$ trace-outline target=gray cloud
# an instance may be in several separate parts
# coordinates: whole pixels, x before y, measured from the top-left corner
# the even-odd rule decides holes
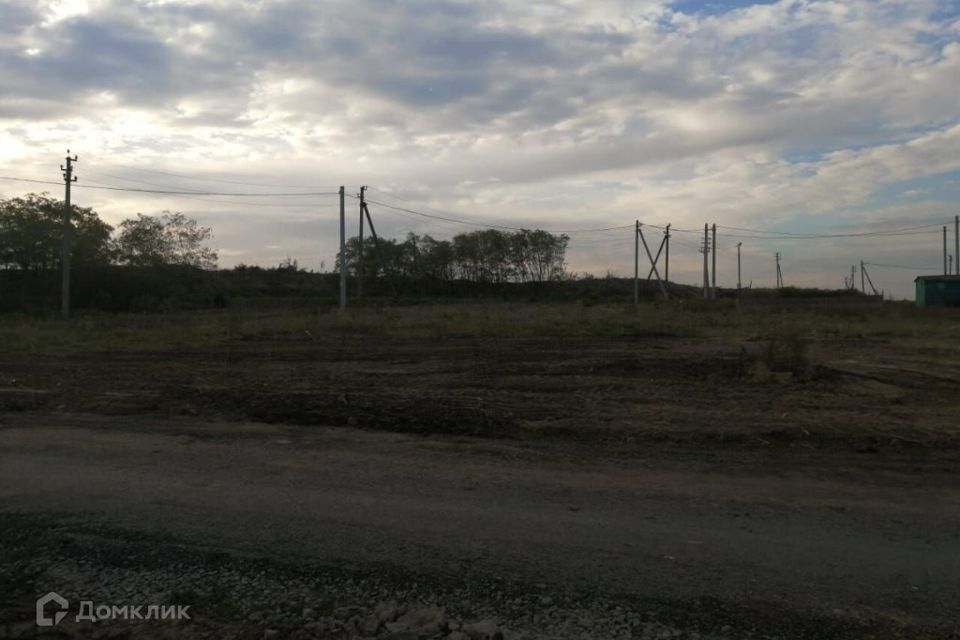
[[[54,21],[49,7],[27,2],[0,4],[0,120],[9,125],[0,134],[10,164],[40,163],[39,152],[69,139],[81,141],[104,163],[171,162],[176,170],[284,174],[299,182],[372,182],[397,189],[422,202],[493,216],[513,209],[554,218],[610,217],[638,210],[697,220],[706,210],[745,223],[764,224],[771,217],[859,210],[865,217],[879,188],[916,175],[920,168],[949,173],[960,168],[949,152],[960,116],[955,94],[960,82],[960,10],[950,11],[934,0],[786,1],[707,15],[676,12],[666,2],[534,0],[367,0],[230,2],[226,0],[151,2],[92,0],[90,11]],[[223,232],[235,247],[245,235],[240,227]]]

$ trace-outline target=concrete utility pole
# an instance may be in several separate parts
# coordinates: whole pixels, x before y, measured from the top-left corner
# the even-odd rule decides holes
[[[948,252],[947,227],[945,224],[943,227],[943,261],[944,275],[949,275],[950,272],[948,268]]]
[[[668,223],[665,228],[665,268],[664,281],[669,283],[669,252],[670,230],[671,224]]]
[[[357,262],[357,299],[361,300],[363,295],[362,290],[364,272],[363,267],[364,241],[364,224],[365,202],[365,194],[366,186],[361,186],[359,196],[359,210],[360,214],[359,225],[359,242]]]
[[[712,226],[712,255],[711,278],[712,282],[711,291],[711,299],[716,299],[717,295],[716,284],[716,265],[717,255],[716,232],[716,226],[715,222]]]
[[[955,274],[960,276],[960,216],[955,216],[955,249],[954,256],[955,258],[954,262]]]
[[[708,265],[709,239],[709,229],[708,224],[705,223],[704,228],[704,238],[702,250],[704,255],[703,270],[703,287],[704,299],[709,299],[709,269]]]
[[[639,302],[639,225],[640,227],[638,219],[635,223],[635,244],[634,279],[634,291],[633,296],[635,307]]]
[[[345,186],[339,187],[340,211],[340,303],[339,307],[341,312],[345,311],[347,307],[347,275],[346,252],[346,223],[345,200]]]
[[[741,289],[741,248],[742,242],[738,242],[736,246],[737,248],[737,290],[740,291]]]
[[[63,177],[65,184],[65,203],[62,218],[62,244],[61,251],[62,285],[61,314],[63,319],[68,319],[70,315],[71,301],[71,264],[72,242],[71,203],[71,185],[78,180],[73,174],[73,163],[79,160],[76,155],[71,157],[67,149],[66,166],[61,165],[60,169],[63,173]]]

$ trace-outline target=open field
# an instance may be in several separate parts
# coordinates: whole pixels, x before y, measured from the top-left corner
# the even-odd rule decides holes
[[[900,448],[918,446],[953,451],[960,443],[960,426],[955,418],[960,400],[960,318],[950,313],[920,313],[902,305],[867,311],[698,309],[514,305],[457,305],[353,310],[343,316],[335,312],[219,313],[172,316],[95,316],[71,322],[2,320],[0,331],[4,345],[0,409],[240,419],[305,425],[356,426],[396,431],[522,438],[558,437],[617,444],[620,449],[655,440],[808,447]]]
[[[893,305],[864,310],[743,309],[694,303],[674,306],[457,305],[327,311],[91,316],[64,323],[9,317],[0,320],[0,496],[5,526],[0,537],[0,587],[11,595],[0,606],[0,630],[12,637],[34,637],[32,606],[36,594],[58,589],[109,601],[122,595],[194,603],[195,623],[151,627],[97,626],[99,637],[451,637],[471,621],[486,620],[527,638],[952,638],[960,618],[960,537],[960,315]],[[443,631],[361,626],[363,616],[390,600],[446,607]],[[88,636],[79,623],[49,637]]]

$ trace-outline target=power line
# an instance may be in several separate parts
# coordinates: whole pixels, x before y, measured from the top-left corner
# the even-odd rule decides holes
[[[217,192],[209,191],[205,192],[162,190],[93,185],[83,185],[88,188],[124,192],[157,194],[168,195],[213,196],[246,197],[281,197],[322,196],[337,195],[337,192],[313,192],[291,193],[255,193],[233,192]]]
[[[182,178],[196,181],[213,182],[251,186],[260,186],[276,188],[311,188],[310,186],[300,185],[284,185],[261,183],[254,183],[246,181],[229,180],[225,179],[209,177],[200,177],[159,170],[148,169],[126,165],[111,163],[115,167],[123,169]],[[338,189],[337,185],[325,185],[320,188]]]
[[[923,267],[919,267],[900,265],[884,264],[868,262],[863,262],[864,265],[877,267],[884,268],[888,268],[901,269],[915,271],[937,271],[938,268]]]
[[[413,209],[397,206],[367,198],[366,202],[397,211],[407,213],[426,218],[482,228],[521,231],[527,230],[526,228],[488,223],[476,222],[468,220],[433,214]],[[609,227],[586,229],[540,229],[550,233],[564,233],[568,234],[583,233],[589,233],[628,229],[633,225],[621,225]]]
[[[413,209],[381,202],[374,203],[396,210],[404,211],[420,216],[454,223],[480,227],[513,230],[526,230],[522,228],[488,223],[468,219],[468,217],[461,214],[453,214],[423,205],[418,209]],[[597,233],[611,231],[620,231],[630,228],[634,225],[620,225],[608,227],[581,229],[542,229],[551,233]],[[395,195],[373,187],[368,187],[368,190],[375,191],[387,197],[411,203],[411,199]],[[366,202],[374,202],[368,198]]]
[[[762,236],[755,235],[749,236],[727,233],[723,235],[731,237],[742,237],[758,239],[822,239],[856,237],[890,236],[901,235],[914,235],[908,232],[942,226],[942,222],[887,230],[879,230],[867,232],[842,233],[830,234],[804,233],[786,232],[745,228],[726,225],[718,225],[718,227],[751,233],[762,234]]]
[[[76,186],[81,188],[96,189],[123,192],[169,195],[250,197],[281,197],[320,196],[337,195],[338,192],[287,192],[265,193],[231,192],[197,191],[146,189],[95,184],[77,184]],[[21,182],[60,185],[55,182],[4,176],[0,176],[0,179]]]
[[[0,176],[0,180],[16,181],[21,182],[41,184],[60,186],[60,183],[52,181],[31,179],[12,177]]]
[[[881,232],[857,234],[832,234],[801,236],[772,236],[756,235],[734,234],[727,233],[723,236],[733,238],[746,239],[785,241],[798,240],[850,239],[863,238],[888,237],[915,236],[930,234],[929,230],[925,231],[895,232]]]
[[[169,195],[171,198],[179,200],[188,200],[208,203],[232,205],[236,207],[243,207],[261,209],[304,209],[312,211],[320,210],[324,206],[314,202],[255,202],[239,200],[226,200],[215,197],[207,196],[198,196],[191,193],[190,195],[182,194],[177,194]],[[85,186],[89,186],[93,185],[106,187],[112,185],[104,185],[101,183],[93,183],[87,182]],[[332,209],[336,206],[329,203],[328,207]]]
[[[812,240],[838,238],[877,237],[919,235],[929,233],[928,229],[941,226],[943,222],[934,223],[894,229],[864,232],[825,234],[786,232],[738,227],[717,224],[719,229],[730,229],[748,232],[747,234],[729,233],[723,233],[725,237],[767,240]],[[671,227],[671,231],[700,235],[701,231],[697,229],[688,229]],[[666,226],[649,223],[641,223],[647,226],[663,230]]]
[[[893,229],[861,232],[826,234],[789,232],[749,228],[718,224],[720,228],[746,232],[746,234],[724,233],[729,237],[764,240],[805,240],[922,235],[932,228],[942,226],[942,222]],[[181,190],[171,189],[151,189],[100,184],[81,184],[75,187],[130,193],[138,193],[173,196],[187,199],[203,197],[229,197],[250,198],[273,197],[312,197],[337,195],[338,191],[325,191],[256,193],[242,192]],[[367,199],[367,202],[386,208],[400,214],[404,213],[432,220],[481,228],[520,231],[527,230],[521,227],[496,224],[432,213],[379,201]],[[629,229],[633,225],[620,225],[607,227],[571,229],[544,229],[548,232],[568,234],[613,232]],[[58,186],[59,182],[0,175],[0,180]],[[129,167],[134,170],[199,180],[207,180],[175,173]],[[148,185],[163,186],[155,183],[99,172],[105,176],[127,181],[144,183]],[[284,206],[311,208],[312,204],[277,203],[263,206],[278,207]],[[671,227],[673,232],[698,234],[700,230]],[[641,223],[645,226],[663,230],[666,226],[649,223]],[[211,181],[254,185],[251,183],[230,181],[210,178]],[[228,204],[243,204],[238,202],[219,201]],[[211,200],[200,201],[217,202]]]

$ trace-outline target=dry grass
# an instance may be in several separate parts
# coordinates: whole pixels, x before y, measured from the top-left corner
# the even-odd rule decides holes
[[[68,322],[10,315],[0,318],[0,343],[13,352],[128,350],[201,347],[262,338],[277,338],[322,340],[334,336],[362,336],[423,338],[466,337],[649,337],[769,341],[769,358],[780,366],[785,358],[804,361],[806,346],[826,339],[845,338],[906,341],[918,344],[955,343],[960,336],[960,315],[946,310],[919,310],[900,304],[853,312],[824,309],[737,309],[733,304],[714,307],[677,304],[629,306],[623,305],[538,304],[496,304],[484,303],[350,309],[342,314],[335,311],[219,311],[161,314],[82,315]]]
[[[328,311],[217,312],[161,315],[89,315],[68,322],[10,317],[0,318],[0,339],[7,348],[4,366],[9,388],[0,390],[0,404],[11,410],[57,410],[135,414],[151,412],[438,433],[580,438],[628,445],[647,441],[785,443],[791,446],[887,446],[891,442],[960,449],[960,435],[955,427],[960,373],[960,314],[889,305],[865,311],[740,309],[733,305],[643,305],[458,304],[352,309],[344,314]]]

